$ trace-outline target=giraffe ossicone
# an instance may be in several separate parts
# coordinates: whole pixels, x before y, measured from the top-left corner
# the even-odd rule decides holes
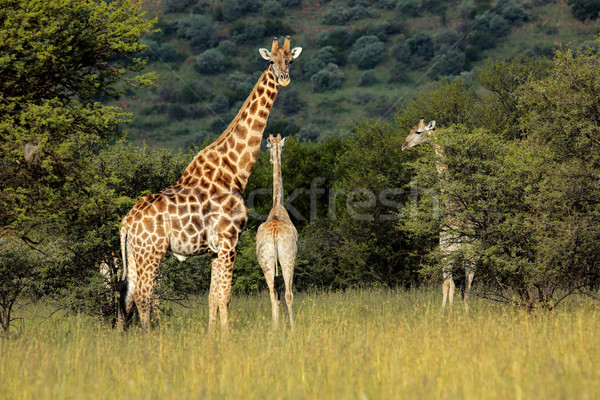
[[[278,264],[281,268],[285,289],[284,301],[287,307],[291,327],[295,326],[292,305],[293,301],[292,284],[297,248],[297,231],[290,218],[283,201],[283,183],[281,169],[281,155],[285,140],[279,133],[276,137],[270,134],[267,143],[270,154],[270,161],[273,167],[273,205],[266,222],[259,226],[256,237],[256,244],[257,258],[265,276],[269,290],[272,307],[272,317],[273,327],[277,330],[280,299],[281,296],[278,289]]]
[[[212,261],[209,300],[209,328],[213,331],[219,313],[222,328],[227,329],[229,324],[228,306],[230,301],[232,276],[239,236],[248,219],[248,211],[242,196],[259,154],[262,137],[269,114],[280,87],[289,85],[289,65],[303,51],[299,46],[290,50],[290,37],[286,36],[282,47],[274,37],[271,50],[259,49],[260,54],[270,62],[232,122],[217,140],[198,153],[175,184],[155,194],[144,196],[123,219],[120,230],[122,254],[124,262],[123,281],[117,328],[122,331],[134,303],[138,308],[142,329],[148,330],[151,300],[155,277],[161,260],[169,249],[180,260],[208,251],[216,254]]]

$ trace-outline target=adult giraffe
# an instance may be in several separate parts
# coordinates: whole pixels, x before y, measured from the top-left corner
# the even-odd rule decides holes
[[[277,268],[278,262],[281,267],[285,288],[285,302],[287,306],[291,327],[295,326],[294,321],[292,307],[293,296],[292,291],[292,283],[297,247],[297,232],[284,206],[283,197],[283,186],[281,170],[281,153],[286,139],[279,134],[275,137],[270,133],[267,145],[270,152],[270,161],[273,166],[273,206],[266,221],[258,227],[256,238],[256,244],[257,258],[265,276],[269,290],[272,306],[272,319],[274,328],[278,328],[278,318],[280,294],[276,286],[279,286],[281,277],[278,275]]]
[[[143,330],[149,329],[150,302],[156,273],[163,255],[169,250],[181,261],[208,250],[216,254],[212,261],[209,301],[209,330],[214,330],[218,313],[223,330],[228,330],[228,307],[231,296],[232,275],[239,235],[245,226],[248,218],[248,211],[242,195],[259,153],[263,132],[272,106],[280,86],[286,86],[290,83],[289,64],[300,55],[302,48],[297,47],[290,50],[290,37],[286,36],[282,48],[275,37],[270,51],[261,48],[258,53],[271,64],[260,78],[233,121],[216,141],[198,153],[175,184],[158,193],[143,197],[123,219],[120,231],[122,252],[125,267],[123,273],[124,291],[119,309],[117,328],[123,330],[134,301],[138,309]]]
[[[451,311],[453,306],[453,299],[455,291],[455,286],[452,275],[451,255],[471,245],[456,232],[460,226],[464,224],[449,216],[439,232],[439,246],[443,257],[442,262],[443,284],[442,313],[444,312],[447,300]],[[435,127],[436,121],[431,121],[426,125],[422,117],[418,124],[413,127],[402,146],[402,151],[409,149],[426,141],[436,134]],[[466,277],[464,295],[464,304],[467,315],[469,311],[469,296],[475,270],[475,263],[473,259],[465,258],[464,263],[465,273]],[[448,166],[443,162],[444,152],[443,148],[434,142],[431,142],[436,156],[436,168],[439,178],[442,182],[449,179]],[[447,210],[451,210],[455,205],[446,198],[444,204]]]

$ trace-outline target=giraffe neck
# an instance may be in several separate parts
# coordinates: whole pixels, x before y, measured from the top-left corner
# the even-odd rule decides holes
[[[280,154],[281,149],[278,149],[277,153],[274,157],[273,170],[273,207],[276,207],[278,205],[283,205],[283,188],[281,168],[281,152]]]
[[[272,67],[270,66],[261,76],[236,116],[225,131],[217,140],[200,152],[196,156],[188,166],[179,182],[185,183],[193,182],[188,177],[195,177],[207,160],[222,167],[227,169],[232,176],[230,189],[243,192],[259,155],[260,147],[264,130],[274,101],[279,90],[279,86],[272,71]],[[214,158],[221,158],[220,163]]]
[[[443,162],[443,160],[445,153],[443,149],[440,145],[436,143],[432,143],[433,150],[436,156],[436,168],[438,175],[439,179],[446,179],[448,176],[448,168],[447,164]]]

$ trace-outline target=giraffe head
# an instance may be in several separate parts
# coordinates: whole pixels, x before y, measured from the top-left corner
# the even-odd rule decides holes
[[[426,125],[423,118],[421,118],[418,124],[413,127],[402,146],[402,151],[409,149],[422,143],[427,140],[430,136],[435,133],[435,121],[433,120]]]
[[[259,52],[263,58],[271,63],[271,69],[274,74],[278,84],[285,87],[290,83],[289,70],[289,66],[293,60],[299,56],[302,50],[302,47],[296,47],[290,50],[290,36],[286,36],[283,46],[279,48],[279,44],[277,38],[273,39],[272,48],[270,52],[264,48],[259,49]]]
[[[283,148],[286,138],[281,138],[281,134],[279,132],[276,137],[271,133],[267,141],[267,147],[270,151],[270,160],[271,164],[275,164],[276,162],[280,162],[281,156],[281,149]]]

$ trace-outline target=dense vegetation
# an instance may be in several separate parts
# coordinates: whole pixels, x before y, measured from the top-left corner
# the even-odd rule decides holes
[[[264,67],[257,49],[268,44],[273,36],[292,35],[293,46],[302,46],[304,51],[291,68],[292,85],[279,94],[267,129],[313,141],[337,134],[345,120],[367,117],[391,121],[396,107],[401,106],[429,83],[444,77],[472,78],[472,70],[488,59],[507,59],[523,54],[531,56],[551,56],[553,49],[574,41],[579,46],[585,44],[598,30],[596,23],[582,23],[569,15],[569,7],[564,3],[545,0],[458,0],[448,1],[436,0],[260,1],[232,0],[212,2],[204,1],[171,0],[147,2],[148,11],[157,17],[160,31],[144,39],[152,69],[160,75],[160,86],[150,90],[129,90],[117,104],[135,112],[128,130],[131,139],[176,149],[183,149],[221,132],[235,114]],[[574,1],[571,7],[574,15],[582,20],[595,17],[592,1]]]
[[[290,136],[283,151],[283,180],[288,209],[299,232],[299,249],[294,284],[296,289],[342,289],[367,286],[410,287],[441,278],[436,233],[448,218],[472,222],[460,227],[459,235],[474,239],[477,260],[476,290],[481,296],[526,307],[552,309],[571,293],[595,294],[599,280],[600,238],[600,164],[600,76],[597,40],[579,50],[561,49],[550,55],[530,54],[506,61],[488,61],[475,68],[471,78],[443,78],[431,83],[396,110],[393,120],[358,117],[339,126],[345,135],[327,135],[317,142],[305,141],[302,131]],[[209,136],[191,150],[179,152],[124,141],[122,127],[130,115],[98,100],[112,98],[121,103],[126,86],[151,86],[154,74],[142,74],[144,63],[137,55],[148,51],[142,42],[153,26],[134,2],[61,1],[23,1],[1,8],[0,81],[0,188],[0,304],[3,329],[8,330],[16,298],[42,296],[72,310],[96,312],[108,295],[97,267],[104,260],[110,262],[119,248],[117,229],[119,221],[141,195],[159,191],[175,181],[195,154],[215,136]],[[251,43],[257,36],[243,15],[255,16],[278,3],[222,1],[218,10],[192,2],[165,1],[165,12],[195,11],[176,24],[195,49],[209,55],[195,65],[206,73],[229,71],[225,61],[220,68],[214,60],[237,60],[235,50],[238,43]],[[294,66],[300,75],[296,79],[333,83],[345,56],[359,68],[365,67],[364,83],[379,79],[368,62],[377,62],[384,36],[374,26],[341,49],[335,41],[352,38],[336,28],[321,37],[323,46]],[[255,256],[254,233],[271,206],[272,173],[267,155],[262,153],[244,195],[252,215],[240,241],[234,274],[235,292],[254,292],[266,286]],[[162,261],[162,297],[179,299],[206,291],[209,283],[209,256],[199,256],[182,263],[169,256]],[[437,140],[446,150],[446,160],[452,180],[439,182],[430,145],[405,153],[400,149],[409,130],[421,117],[438,122]],[[265,66],[253,63],[247,76],[235,75],[240,87],[225,89],[219,98],[210,99],[211,107],[229,111],[248,90],[249,78]],[[426,36],[415,34],[403,42],[412,61],[418,53],[420,68],[434,68],[437,44],[428,51]],[[512,9],[521,10],[520,3],[475,2],[469,18],[497,19]],[[352,2],[353,12],[343,13],[343,6],[334,6],[322,16],[332,21],[371,13],[366,2]],[[409,3],[426,5],[445,16],[444,2],[373,2],[393,15]],[[300,90],[285,88],[275,107],[299,110]],[[220,29],[198,27],[223,21],[238,23],[232,41],[223,40]],[[172,30],[162,21],[163,35],[183,35]],[[449,211],[439,205],[448,201],[460,205]],[[285,130],[275,117],[269,129]],[[301,7],[300,3],[286,1],[286,9]],[[196,103],[195,90],[187,94]],[[324,113],[334,113],[321,104]]]

